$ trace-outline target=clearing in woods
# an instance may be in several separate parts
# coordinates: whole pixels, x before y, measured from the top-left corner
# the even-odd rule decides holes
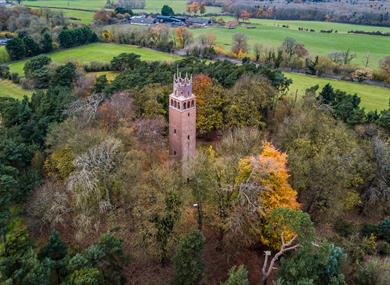
[[[54,63],[60,64],[72,61],[78,62],[82,64],[86,64],[92,62],[110,62],[112,58],[122,53],[134,53],[140,55],[142,60],[149,61],[174,61],[181,58],[178,56],[145,48],[129,45],[106,43],[94,43],[91,44],[73,48],[56,51],[48,54]],[[11,72],[16,72],[23,76],[23,69],[24,65],[30,58],[19,61],[10,63],[9,65]]]
[[[4,80],[0,79],[0,97],[11,97],[17,99],[21,99],[25,96],[30,96],[32,92],[23,89],[18,85],[14,84],[12,81],[8,80]]]

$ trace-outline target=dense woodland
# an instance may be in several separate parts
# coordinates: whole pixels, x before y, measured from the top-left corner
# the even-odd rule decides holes
[[[390,282],[390,105],[382,111],[368,112],[360,106],[360,98],[330,86],[308,88],[304,94],[288,95],[290,81],[279,68],[300,66],[313,75],[321,72],[323,58],[307,56],[304,46],[288,38],[278,50],[266,50],[258,45],[253,59],[248,56],[248,45],[242,35],[235,35],[231,53],[242,59],[242,65],[228,60],[214,60],[213,36],[203,37],[194,42],[187,29],[169,30],[164,26],[125,32],[119,30],[101,31],[69,24],[59,16],[32,15],[30,9],[0,10],[0,27],[15,34],[10,46],[20,52],[20,58],[36,55],[26,62],[21,83],[35,92],[22,100],[0,97],[0,283],[24,285],[167,284],[189,285],[204,284],[244,285],[248,284],[329,285],[384,285]],[[197,105],[197,155],[184,165],[174,160],[168,154],[168,102],[173,76],[178,71],[193,75],[193,89]],[[166,50],[187,47],[189,56],[174,63],[144,62],[136,54],[120,54],[109,63],[82,65],[73,62],[57,65],[45,53],[46,48],[66,48],[99,40],[120,41]],[[351,53],[333,54],[327,62],[336,69],[346,65]],[[383,59],[379,73],[390,79],[390,57]],[[5,65],[0,67],[0,77],[18,80]],[[107,71],[116,72],[115,79],[105,75]],[[102,72],[97,78],[89,76],[91,72]]]
[[[1,197],[2,249],[0,259],[1,281],[22,284],[220,284],[271,283],[270,279],[279,284],[385,284],[389,281],[387,256],[389,252],[389,177],[390,157],[388,111],[378,114],[366,113],[359,106],[359,98],[327,86],[322,90],[312,87],[301,101],[284,96],[289,83],[280,71],[252,64],[236,65],[227,61],[208,63],[191,58],[173,64],[147,63],[132,54],[123,54],[112,60],[111,67],[121,73],[110,83],[104,75],[93,82],[83,81],[84,71],[71,63],[50,68],[49,76],[44,81],[45,90],[35,92],[30,100],[19,101],[9,98],[1,98]],[[199,137],[197,156],[185,167],[190,179],[184,179],[182,166],[171,159],[167,151],[167,108],[173,74],[177,68],[194,75],[193,90],[197,97],[197,130]],[[26,64],[25,76],[40,86],[42,77],[34,77],[34,72],[46,66],[51,60],[42,55]],[[278,252],[281,256],[275,264],[272,257]]]

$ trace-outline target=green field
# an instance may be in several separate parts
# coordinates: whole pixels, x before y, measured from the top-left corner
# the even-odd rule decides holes
[[[9,57],[7,52],[4,46],[0,46],[0,63],[3,63],[9,61]]]
[[[125,45],[106,43],[96,43],[92,44],[69,49],[57,51],[48,54],[52,61],[59,64],[74,61],[83,64],[89,63],[94,61],[101,62],[109,62],[114,57],[122,53],[135,53],[140,55],[142,60],[151,61],[172,61],[180,59],[180,57],[166,53],[160,52],[153,50],[129,45]],[[9,64],[10,70],[23,75],[23,69],[25,62],[30,59],[25,59],[25,60],[14,62]]]
[[[257,24],[267,26],[272,26],[277,27],[279,24],[279,27],[285,29],[298,30],[299,27],[313,29],[317,32],[320,32],[320,30],[332,30],[330,29],[336,30],[340,33],[346,33],[351,30],[360,30],[369,32],[372,31],[390,32],[390,27],[370,26],[366,25],[362,25],[341,23],[329,22],[311,21],[289,20],[282,20],[260,19],[250,19],[249,22],[251,24]],[[221,17],[226,21],[231,20],[234,18],[227,16]],[[288,25],[288,28],[280,27],[283,25]]]
[[[298,90],[299,94],[303,94],[306,89],[313,86],[317,84],[322,88],[324,86],[328,83],[332,85],[334,89],[339,89],[343,91],[347,92],[351,94],[357,94],[361,99],[361,105],[368,111],[377,109],[378,110],[382,110],[388,108],[389,104],[390,94],[390,89],[382,87],[343,81],[323,78],[301,74],[289,73],[284,73],[287,77],[293,80],[293,83],[290,87],[290,93],[294,94]]]
[[[72,8],[79,9],[94,10],[98,10],[104,7],[106,2],[106,0],[38,0],[36,1],[23,1],[23,4],[27,6],[51,7],[62,8]]]
[[[22,99],[25,96],[30,96],[31,94],[31,92],[27,90],[22,89],[21,87],[15,84],[8,80],[0,80],[0,97],[10,97],[18,99]]]
[[[106,5],[106,0],[47,0],[39,0],[35,1],[23,1],[23,4],[27,6],[50,7],[74,9],[78,9],[97,10],[101,9]],[[186,12],[187,0],[146,0],[145,4],[145,8],[140,10],[134,10],[137,12],[145,11],[146,12],[154,12],[152,13],[160,12],[163,5],[168,5],[172,7],[176,13],[182,13]],[[206,7],[206,12],[211,13],[217,13],[221,11],[220,7]],[[68,11],[67,14],[74,17],[73,11]]]
[[[274,26],[278,23],[283,25],[284,21],[251,19],[251,25],[256,29],[248,29],[246,23],[234,29],[229,29],[217,27],[212,27],[204,29],[193,29],[192,31],[195,37],[201,34],[210,33],[216,35],[217,43],[222,46],[227,50],[231,50],[232,38],[235,33],[243,33],[247,35],[249,45],[251,50],[256,42],[266,47],[279,47],[286,37],[291,37],[304,44],[309,51],[311,55],[323,55],[325,56],[334,51],[346,51],[348,48],[358,56],[351,62],[358,65],[362,65],[364,57],[368,54],[370,55],[369,67],[377,68],[379,61],[385,57],[390,55],[390,37],[365,35],[351,34],[344,33],[349,29],[364,30],[375,30],[390,31],[390,28],[374,27],[344,24],[339,24],[326,22],[324,23],[319,22],[287,21],[294,24],[289,28],[285,28]],[[336,28],[344,32],[328,34],[319,32],[319,29],[331,29],[332,27]],[[303,26],[315,28],[317,32],[306,32],[298,31],[298,26]]]
[[[52,9],[55,10],[61,10],[64,14],[66,17],[71,18],[71,21],[79,22],[87,25],[93,22],[93,17],[94,19],[95,12],[83,11],[74,10],[58,9]]]

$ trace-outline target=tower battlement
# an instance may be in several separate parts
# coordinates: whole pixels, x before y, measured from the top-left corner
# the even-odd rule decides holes
[[[174,75],[173,86],[173,96],[178,98],[182,97],[187,98],[192,97],[192,75],[190,76],[189,77],[187,73],[185,76],[186,77],[182,77],[181,73],[177,72],[178,73]]]

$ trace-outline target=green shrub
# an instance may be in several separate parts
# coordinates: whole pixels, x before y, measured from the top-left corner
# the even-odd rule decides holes
[[[334,227],[335,231],[341,236],[343,237],[347,237],[353,234],[354,232],[354,225],[344,220],[340,219],[335,222]]]
[[[390,255],[390,244],[388,242],[384,241],[378,241],[376,245],[376,250],[378,255],[385,256],[386,256]]]
[[[224,282],[220,284],[222,285],[249,285],[248,275],[248,271],[246,270],[245,266],[241,265],[237,267],[237,266],[232,267],[229,272],[229,279]]]
[[[381,260],[378,258],[372,258],[361,267],[355,278],[355,285],[385,285],[390,284],[390,264],[389,259]]]
[[[373,224],[364,224],[361,229],[361,233],[363,236],[368,237],[372,235],[378,236],[377,235],[378,226]]]
[[[390,242],[390,218],[384,218],[378,225],[378,238],[382,239],[388,242]]]
[[[181,285],[193,285],[198,284],[202,276],[203,269],[204,265],[201,259],[201,256],[203,247],[204,239],[201,233],[196,230],[187,235],[180,241],[175,255],[173,259],[173,263],[175,268],[176,274],[172,284]]]

